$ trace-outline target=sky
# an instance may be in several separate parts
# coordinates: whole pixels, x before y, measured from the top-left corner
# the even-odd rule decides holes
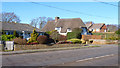
[[[21,23],[25,23],[29,24],[30,23],[32,19],[39,17],[52,17],[53,19],[57,16],[61,18],[61,19],[66,18],[80,18],[84,21],[82,22],[93,21],[94,23],[98,23],[113,24],[118,24],[118,7],[112,5],[108,5],[111,4],[118,5],[118,2],[106,2],[110,4],[106,4],[98,2],[35,2],[38,4],[36,4],[29,2],[2,2],[2,12],[14,12],[18,17],[19,15],[19,17],[21,21]],[[54,7],[61,8],[61,9],[58,9],[50,7],[44,6],[44,5],[52,6]],[[71,11],[75,11],[76,12],[69,12]],[[66,10],[70,10],[70,11],[64,11]],[[60,10],[62,9],[66,9],[64,10]],[[43,5],[40,4],[45,4]]]

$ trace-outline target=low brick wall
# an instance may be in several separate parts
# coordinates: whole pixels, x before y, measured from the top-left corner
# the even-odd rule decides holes
[[[107,44],[107,41],[106,40],[94,39],[92,44]]]
[[[14,48],[15,51],[19,50],[23,50],[36,49],[40,49],[53,48],[58,48],[67,47],[71,47],[82,46],[82,44],[56,44],[51,46],[49,45],[39,44],[37,45],[15,45]]]
[[[95,39],[102,39],[102,36],[100,35],[82,35],[82,39],[84,40]]]
[[[105,40],[97,39],[93,39],[93,43],[91,44],[117,44],[118,42],[118,40]]]

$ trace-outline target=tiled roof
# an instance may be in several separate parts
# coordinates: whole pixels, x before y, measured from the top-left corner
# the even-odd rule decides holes
[[[34,27],[28,24],[16,23],[4,23],[0,22],[0,26],[2,26],[2,30],[9,30],[22,31],[33,31],[34,28],[37,32],[40,32],[40,29]]]
[[[96,23],[98,24],[94,24],[88,29],[99,29],[105,24],[103,23]]]

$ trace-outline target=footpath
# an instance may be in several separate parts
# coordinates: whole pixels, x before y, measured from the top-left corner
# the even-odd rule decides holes
[[[0,52],[1,55],[8,55],[19,54],[32,53],[38,52],[42,52],[55,51],[64,50],[77,49],[86,48],[97,47],[101,47],[97,45],[90,45],[88,46],[83,46],[71,47],[67,47],[57,48],[53,48],[41,49],[27,50],[13,51],[6,51]]]

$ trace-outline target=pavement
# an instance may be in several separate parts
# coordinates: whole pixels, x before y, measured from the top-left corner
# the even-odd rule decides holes
[[[118,64],[118,46],[117,46],[113,44],[114,45],[100,45],[101,47],[86,48],[78,49],[63,50],[55,51],[39,52],[31,53],[23,54],[7,55],[2,55],[2,66],[117,66]]]
[[[24,50],[14,51],[2,52],[0,52],[0,54],[4,55],[8,55],[19,54],[30,53],[41,52],[54,51],[64,50],[75,49],[85,48],[92,47],[100,47],[95,45],[94,45],[91,45],[87,46],[83,46],[71,47],[67,47],[57,48],[53,48],[41,49],[28,50]]]

